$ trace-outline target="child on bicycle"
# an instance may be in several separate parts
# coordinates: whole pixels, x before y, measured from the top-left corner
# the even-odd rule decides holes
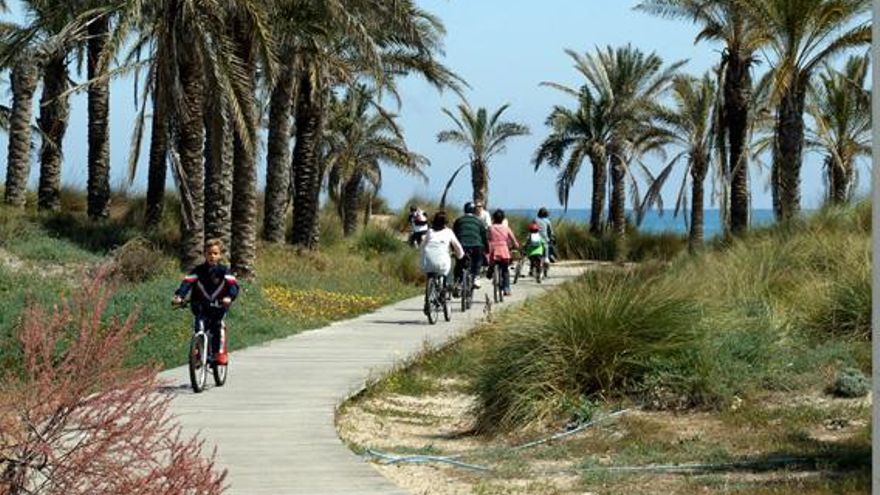
[[[510,250],[511,245],[519,249],[519,244],[515,236],[509,227],[505,223],[506,218],[503,210],[498,209],[493,212],[492,219],[493,223],[488,230],[489,256],[490,269],[497,269],[501,270],[501,284],[505,296],[511,295],[509,272],[509,266],[512,258]]]
[[[533,275],[533,269],[541,269],[541,263],[546,262],[546,256],[549,250],[548,244],[544,237],[540,234],[540,227],[538,223],[533,221],[527,226],[529,234],[523,246],[524,254],[530,262],[530,275]]]
[[[450,248],[454,251],[456,259],[460,260],[464,255],[464,251],[459,241],[452,230],[447,227],[447,220],[446,213],[442,210],[435,213],[430,228],[421,243],[421,268],[424,273],[429,274],[433,273],[445,277],[447,286],[451,281],[449,275],[452,268],[452,262],[450,254]]]
[[[228,361],[226,349],[226,340],[223,330],[222,321],[228,309],[239,293],[239,285],[227,266],[220,264],[224,250],[223,242],[218,239],[212,239],[205,242],[205,262],[195,267],[187,274],[174,294],[171,304],[178,305],[183,303],[185,297],[192,291],[192,295],[190,299],[190,308],[195,317],[203,320],[206,329],[211,337],[211,344],[212,354],[216,363],[222,365],[226,365]]]

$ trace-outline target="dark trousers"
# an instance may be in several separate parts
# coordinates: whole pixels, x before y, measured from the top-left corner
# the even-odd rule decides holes
[[[457,261],[454,271],[454,277],[456,281],[460,281],[465,267],[465,263],[469,263],[469,269],[475,281],[479,275],[483,263],[484,251],[482,246],[468,246],[463,248],[466,255],[462,259]]]

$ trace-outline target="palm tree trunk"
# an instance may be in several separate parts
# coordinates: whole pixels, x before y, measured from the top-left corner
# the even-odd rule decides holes
[[[247,136],[241,136],[237,130],[234,145],[234,158],[232,216],[232,237],[231,260],[232,270],[239,276],[246,277],[253,274],[256,257],[257,217],[256,164],[257,120],[256,85],[256,62],[254,58],[253,48],[246,22],[239,21],[236,26],[235,35],[238,51],[246,71],[246,87],[242,95],[242,109],[244,116]]]
[[[487,199],[488,197],[488,181],[489,181],[487,164],[482,159],[474,159],[471,164],[471,174],[473,193],[473,199],[474,203],[483,203],[487,209],[488,205]]]
[[[357,217],[360,205],[359,205],[362,188],[363,178],[361,173],[356,172],[344,183],[342,196],[343,226],[344,237],[349,237],[355,233],[357,226]]]
[[[626,170],[622,159],[618,151],[615,147],[610,154],[612,192],[610,200],[610,212],[612,227],[614,233],[621,236],[625,234],[626,221],[625,214],[625,182]]]
[[[61,96],[68,88],[68,71],[66,63],[66,53],[62,53],[51,58],[44,68],[43,86],[38,123],[43,135],[42,144],[40,152],[40,174],[38,192],[38,207],[42,210],[56,211],[60,209],[60,185],[62,158],[62,147],[69,120],[69,105],[68,96]]]
[[[372,192],[367,194],[366,203],[365,201],[364,210],[363,227],[366,228],[368,227],[371,219],[372,213],[373,201],[374,197]]]
[[[149,156],[148,178],[146,200],[145,227],[149,229],[157,226],[162,219],[164,206],[164,197],[166,182],[169,131],[168,124],[168,116],[162,103],[163,99],[161,92],[163,87],[156,81],[156,88],[153,92],[153,113],[151,125],[151,138]]]
[[[307,74],[300,79],[295,114],[296,138],[292,161],[293,175],[293,209],[294,215],[291,239],[293,244],[302,248],[312,249],[316,247],[314,235],[317,224],[321,175],[318,153],[322,120],[321,95],[314,90]]]
[[[228,113],[228,109],[215,106],[211,112],[206,106],[205,123],[206,129],[205,152],[205,233],[206,239],[220,239],[227,248],[231,246],[231,214],[233,179],[233,135]]]
[[[606,168],[609,164],[604,149],[595,146],[591,153],[590,157],[592,168],[592,191],[590,221],[590,232],[595,235],[600,234],[603,228],[603,214],[605,199],[605,193],[607,186],[607,177]]]
[[[729,142],[730,190],[730,226],[732,234],[739,235],[744,233],[748,230],[749,220],[748,151],[747,146],[752,82],[749,59],[736,52],[731,52],[728,56],[725,71],[723,119]]]
[[[776,189],[775,204],[777,220],[784,221],[792,219],[800,212],[800,173],[804,140],[804,126],[803,115],[806,90],[805,82],[797,81],[783,95],[782,100],[777,110],[777,122],[774,146],[773,174],[775,178],[773,185]]]
[[[26,57],[13,67],[11,77],[11,88],[13,96],[13,102],[9,125],[7,171],[4,196],[5,203],[19,207],[24,207],[26,201],[27,183],[30,170],[31,125],[33,98],[38,80],[38,66]]]
[[[698,160],[694,160],[691,165],[692,191],[692,198],[691,213],[692,215],[688,243],[689,250],[692,254],[702,247],[704,239],[704,183],[707,172],[705,163]]]
[[[88,89],[88,181],[87,187],[88,205],[88,216],[93,219],[105,218],[109,215],[110,193],[109,113],[109,81],[91,83]],[[107,72],[103,68],[97,66],[107,40],[109,29],[109,18],[105,15],[94,20],[88,27],[89,38],[87,49],[88,54],[87,69],[89,81]]]
[[[285,229],[285,216],[290,200],[289,195],[290,183],[290,147],[291,115],[294,80],[292,68],[288,65],[282,69],[271,96],[270,108],[264,216],[263,239],[270,242],[280,243],[284,241]]]
[[[183,217],[182,234],[182,263],[185,269],[191,269],[201,260],[204,242],[204,160],[203,149],[205,138],[203,113],[204,103],[204,81],[202,75],[202,61],[197,54],[191,54],[190,60],[181,63],[179,69],[184,108],[180,111],[180,127],[177,146],[183,175],[180,179],[181,190],[180,192]]]
[[[845,204],[848,198],[849,183],[847,171],[846,167],[839,164],[830,156],[825,158],[825,164],[828,177],[828,199],[831,204],[838,205]]]

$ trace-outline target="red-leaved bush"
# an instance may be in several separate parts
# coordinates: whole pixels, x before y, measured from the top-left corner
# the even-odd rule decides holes
[[[214,466],[214,456],[202,456],[203,442],[195,438],[184,438],[169,412],[170,395],[159,393],[158,369],[151,367],[127,368],[123,363],[136,336],[133,327],[135,316],[102,322],[102,316],[112,292],[103,272],[82,287],[73,298],[48,312],[34,304],[25,310],[19,329],[21,367],[0,372],[0,495],[42,494],[55,495],[219,494],[224,491],[225,473]]]

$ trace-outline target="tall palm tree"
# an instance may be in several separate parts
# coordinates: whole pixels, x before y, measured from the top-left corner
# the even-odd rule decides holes
[[[10,77],[13,100],[9,121],[7,171],[5,183],[4,198],[5,203],[19,207],[24,207],[26,202],[27,182],[30,170],[31,129],[31,123],[33,108],[33,97],[38,83],[39,71],[39,66],[30,55],[25,55],[14,62]]]
[[[87,91],[88,133],[88,149],[87,212],[89,217],[93,219],[105,218],[109,215],[110,197],[110,166],[109,121],[110,94],[109,81],[109,61],[114,53],[104,53],[110,34],[112,13],[122,5],[122,0],[74,0],[71,4],[79,14],[87,17],[86,60],[88,84]]]
[[[269,38],[266,4],[263,0],[255,0],[250,8],[238,3],[232,12],[232,40],[239,59],[242,63],[243,73],[240,82],[242,86],[240,94],[243,120],[243,125],[234,129],[233,165],[231,269],[240,276],[248,276],[253,274],[256,255],[257,219],[256,162],[256,149],[258,120],[256,95],[257,85],[257,66],[260,62],[269,81],[277,71],[273,45]]]
[[[776,105],[776,120],[771,177],[774,208],[778,220],[789,220],[800,212],[800,174],[805,137],[804,116],[807,91],[815,72],[826,61],[845,50],[870,43],[871,35],[870,20],[865,18],[871,3],[867,0],[743,0],[738,5],[747,16],[770,36],[769,46],[775,57],[771,62],[773,77],[773,100]]]
[[[394,120],[395,116],[379,108],[372,111],[375,93],[360,85],[349,91],[342,100],[331,104],[327,136],[327,161],[330,196],[337,202],[342,217],[344,236],[350,236],[355,232],[361,197],[368,184],[376,193],[381,187],[382,165],[389,165],[426,180],[423,169],[428,163],[427,158],[408,150],[403,135]]]
[[[641,155],[661,148],[665,138],[654,122],[659,106],[658,101],[669,85],[684,61],[675,62],[665,67],[662,58],[655,53],[646,54],[630,45],[616,48],[608,47],[593,54],[581,55],[570,50],[568,52],[575,62],[575,68],[585,77],[587,90],[593,92],[595,100],[607,102],[605,116],[610,131],[606,148],[608,155],[611,180],[611,194],[609,208],[612,227],[617,235],[625,234],[625,205],[626,201],[625,184],[627,176],[633,178],[633,170]]]
[[[146,3],[139,0],[129,0],[120,14],[120,23],[112,35],[111,45],[119,47],[132,30],[137,30],[144,45],[150,44],[150,78],[153,83],[154,107],[159,111],[154,117],[154,129],[158,119],[164,123],[151,146],[151,180],[154,176],[153,162],[164,168],[165,156],[170,157],[175,179],[180,190],[182,214],[182,260],[184,267],[192,266],[200,259],[204,241],[205,167],[204,163],[205,125],[204,113],[207,90],[221,101],[221,108],[228,106],[232,121],[238,130],[247,129],[242,95],[250,90],[242,63],[227,30],[234,12],[229,9],[258,9],[250,0],[239,1],[233,6],[223,0],[162,0]],[[151,186],[154,192],[165,184]],[[154,146],[157,141],[168,147]],[[241,131],[245,137],[248,131]]]
[[[652,14],[675,19],[690,20],[701,28],[695,42],[706,40],[724,43],[719,73],[720,77],[722,135],[718,136],[717,143],[727,148],[726,165],[723,174],[727,179],[729,190],[729,227],[734,234],[741,234],[747,230],[749,222],[748,145],[752,114],[752,68],[756,60],[756,52],[768,42],[767,34],[739,8],[738,0],[645,0],[635,8]]]
[[[40,72],[44,82],[38,122],[42,144],[40,151],[40,176],[38,203],[41,209],[53,210],[59,208],[62,143],[68,125],[69,107],[67,95],[68,77],[67,57],[69,52],[83,37],[84,25],[67,3],[59,0],[27,0],[23,5],[28,13],[28,22],[25,26],[5,25],[3,32],[4,41],[0,50],[0,66],[13,66],[13,117],[16,135],[10,136],[7,181],[7,202],[23,205],[29,163],[30,131],[30,117],[33,94]]]
[[[294,95],[295,74],[289,63],[282,63],[279,74],[271,93],[269,108],[269,125],[265,195],[264,204],[264,219],[262,237],[266,241],[280,243],[284,241],[285,231],[285,217],[290,201],[290,149],[292,106]]]
[[[372,78],[380,86],[392,84],[393,77],[413,73],[419,74],[438,87],[455,87],[456,77],[433,58],[440,48],[439,42],[442,25],[439,20],[417,8],[411,0],[388,2],[377,0],[352,0],[328,2],[313,0],[289,0],[293,7],[285,18],[291,23],[295,42],[290,50],[295,54],[296,87],[295,118],[296,139],[292,157],[293,221],[291,242],[301,247],[314,248],[320,186],[324,170],[319,151],[329,93],[336,83],[350,84],[360,76]]]
[[[692,253],[702,246],[704,237],[704,183],[713,161],[716,133],[715,127],[717,120],[715,116],[717,89],[711,74],[707,73],[700,79],[682,75],[675,78],[672,87],[673,108],[662,110],[660,117],[667,130],[670,142],[681,149],[659,174],[646,195],[645,205],[656,203],[660,197],[660,189],[680,160],[686,159],[685,175],[677,199],[675,212],[676,216],[686,203],[686,183],[689,176],[691,184],[691,219],[689,233],[689,248]]]
[[[441,131],[437,136],[438,143],[448,142],[455,144],[469,152],[469,158],[474,202],[488,203],[489,175],[489,162],[495,156],[505,151],[507,143],[513,137],[528,135],[530,131],[524,124],[500,120],[503,113],[509,108],[510,104],[504,104],[490,115],[486,108],[473,109],[466,100],[457,106],[458,116],[444,107],[443,112],[455,123],[455,129]]]
[[[560,202],[567,208],[570,192],[585,158],[589,158],[592,168],[592,182],[590,232],[598,235],[603,229],[603,214],[607,181],[607,146],[610,136],[610,130],[605,116],[606,102],[598,102],[586,87],[577,92],[555,83],[544,83],[552,87],[562,87],[566,93],[573,94],[577,99],[579,106],[573,110],[558,106],[554,107],[546,122],[552,130],[550,135],[540,144],[534,159],[536,171],[545,160],[549,165],[560,170],[556,185]]]
[[[819,74],[819,83],[814,85],[808,96],[807,111],[813,123],[812,128],[807,130],[807,146],[824,154],[828,189],[827,201],[834,204],[844,204],[851,196],[855,184],[856,160],[861,157],[870,157],[872,128],[871,113],[871,90],[865,87],[870,61],[867,55],[848,58],[842,72],[826,65],[825,70]]]

